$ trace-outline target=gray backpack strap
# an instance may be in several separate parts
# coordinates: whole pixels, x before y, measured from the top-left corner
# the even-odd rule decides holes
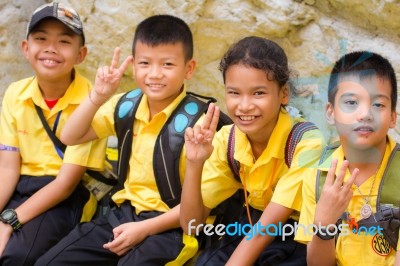
[[[312,130],[319,129],[313,123],[305,121],[301,121],[303,122],[298,122],[294,124],[288,136],[285,146],[285,161],[286,165],[290,168],[294,154],[297,145],[301,140],[304,134],[305,133]]]
[[[398,190],[400,186],[400,179],[398,173],[400,166],[400,145],[397,143],[389,158],[388,162],[379,187],[376,206],[376,212],[367,219],[363,219],[358,222],[359,226],[363,226],[367,228],[379,226],[383,228],[383,235],[393,249],[397,250],[397,244],[399,236],[400,220],[400,213],[399,209],[400,201],[400,194]]]
[[[322,191],[322,188],[325,182],[327,173],[328,172],[322,171],[318,169],[316,178],[315,197],[317,203],[319,199]],[[328,145],[323,151],[321,155],[321,157],[318,164],[321,165],[329,158],[330,158],[332,154],[340,145],[340,143],[333,143],[335,144]]]

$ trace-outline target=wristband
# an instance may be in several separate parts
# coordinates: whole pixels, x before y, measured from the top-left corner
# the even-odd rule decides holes
[[[102,106],[100,105],[102,104],[96,104],[92,99],[92,95],[91,97],[92,91],[90,91],[89,94],[89,99],[92,104],[98,107]]]
[[[335,238],[335,236],[334,232],[329,231],[326,226],[319,226],[321,227],[317,227],[316,232],[314,232],[316,236],[323,240],[330,240],[334,238]]]

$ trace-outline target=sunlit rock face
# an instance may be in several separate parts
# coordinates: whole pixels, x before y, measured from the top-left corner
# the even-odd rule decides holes
[[[281,45],[287,53],[294,78],[294,86],[291,105],[299,109],[301,114],[318,125],[329,139],[335,139],[334,131],[326,125],[323,112],[326,101],[326,82],[333,63],[344,53],[359,50],[366,50],[380,53],[391,61],[400,77],[400,2],[393,0],[262,0],[244,1],[235,0],[213,1],[191,0],[139,1],[90,0],[86,1],[71,0],[63,2],[74,7],[80,14],[83,21],[89,54],[83,63],[78,66],[79,70],[93,81],[97,67],[110,62],[114,47],[120,46],[124,57],[130,54],[133,35],[136,25],[146,17],[157,14],[170,14],[178,16],[185,20],[193,30],[195,45],[195,58],[197,62],[197,71],[192,79],[187,82],[189,90],[216,97],[224,110],[224,92],[221,74],[218,69],[219,60],[230,45],[244,36],[255,35],[272,39]],[[20,49],[21,40],[26,37],[26,26],[30,15],[34,9],[48,1],[30,0],[10,0],[0,2],[0,43],[1,49],[0,80],[1,96],[11,82],[33,74]],[[130,68],[121,84],[120,90],[125,91],[135,87]],[[400,125],[389,133],[399,141]]]

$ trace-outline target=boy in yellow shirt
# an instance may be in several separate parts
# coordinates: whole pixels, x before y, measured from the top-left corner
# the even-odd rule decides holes
[[[100,67],[97,72],[94,89],[87,99],[81,104],[68,122],[62,133],[61,139],[67,144],[75,144],[116,134],[115,126],[117,122],[114,116],[117,104],[124,94],[118,94],[110,98],[116,90],[123,73],[129,64],[133,63],[135,79],[140,90],[133,90],[125,96],[135,98],[142,90],[143,94],[134,117],[133,139],[129,161],[129,167],[125,184],[111,197],[116,206],[108,215],[78,226],[57,245],[40,259],[36,265],[182,265],[197,252],[197,239],[184,236],[179,224],[179,205],[171,208],[162,199],[156,181],[153,157],[157,139],[162,129],[187,94],[184,81],[192,77],[196,66],[193,56],[193,43],[191,30],[183,20],[169,15],[156,15],[146,19],[137,26],[132,48],[133,58],[128,56],[119,67],[120,49],[116,49],[110,66]],[[180,156],[179,173],[183,180],[185,166],[185,151]],[[126,108],[118,108],[119,119],[132,107],[129,102],[124,102]],[[126,138],[117,140],[121,143],[127,140]]]
[[[307,257],[308,265],[394,265],[397,252],[389,243],[377,226],[367,231],[361,229],[361,225],[366,221],[374,220],[377,215],[378,193],[392,153],[398,149],[395,142],[388,134],[388,130],[394,127],[396,122],[397,84],[394,70],[389,61],[380,55],[370,52],[362,51],[347,54],[340,58],[335,64],[331,73],[328,90],[328,103],[326,109],[326,115],[328,123],[335,126],[340,140],[340,146],[333,150],[331,155],[324,158],[319,170],[319,175],[326,175],[326,180],[321,191],[316,184],[317,170],[310,170],[303,182],[303,204],[299,223],[304,226],[313,225],[317,228],[315,233],[305,231],[303,227],[298,230],[296,240],[308,243],[308,252]],[[337,226],[348,229],[340,231],[336,236],[334,226],[338,222]],[[393,204],[397,205],[400,201],[399,193],[396,193]],[[318,202],[316,202],[316,193],[321,193]]]
[[[76,11],[62,3],[50,3],[40,7],[33,13],[28,26],[26,39],[22,41],[22,51],[35,73],[35,76],[12,83],[6,91],[2,104],[0,122],[0,221],[0,265],[33,265],[38,258],[72,230],[74,226],[80,222],[84,207],[89,198],[89,191],[80,184],[81,178],[88,167],[99,171],[103,166],[104,160],[105,140],[98,143],[92,143],[71,147],[67,147],[64,154],[54,144],[45,130],[35,107],[42,111],[45,121],[58,137],[67,119],[79,104],[88,94],[92,86],[90,82],[76,71],[75,66],[83,61],[87,53],[82,24]]]

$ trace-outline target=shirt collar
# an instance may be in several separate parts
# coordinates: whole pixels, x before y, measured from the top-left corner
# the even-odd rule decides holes
[[[150,115],[150,111],[148,107],[148,99],[146,94],[144,94],[139,104],[138,109],[135,115],[135,118],[143,121],[147,121],[148,122]],[[162,115],[165,117],[165,120],[169,117],[183,99],[186,95],[186,87],[185,84],[182,91],[165,109],[160,112],[157,116]]]
[[[73,81],[72,81],[63,97],[62,96],[56,106],[57,109],[62,110],[69,104],[75,104],[79,105],[85,98],[87,94],[91,87],[90,82],[76,71],[75,72],[75,76]],[[27,88],[18,98],[24,101],[32,99],[35,104],[39,106],[43,109],[48,109],[48,108],[44,100],[37,81],[37,77],[33,77],[31,81],[27,86]]]
[[[323,163],[318,166],[318,169],[325,172],[329,171],[330,166],[333,158],[336,158],[338,161],[338,166],[341,166],[344,160],[345,156],[342,145],[340,145],[329,157],[325,159]],[[391,138],[388,134],[387,136],[387,140],[385,153],[381,164],[386,165],[390,156],[391,152],[392,152],[396,145],[396,143],[393,138]],[[339,170],[339,167],[337,167],[336,172],[340,171]]]
[[[285,112],[280,112],[277,123],[274,128],[271,135],[267,146],[258,160],[262,163],[266,163],[272,159],[270,158],[275,158],[283,160],[285,155],[284,151],[287,139],[293,124],[293,121],[289,114]],[[253,161],[253,155],[252,151],[251,146],[247,138],[247,135],[238,129],[238,127],[235,127],[235,159],[246,165],[252,165]]]

